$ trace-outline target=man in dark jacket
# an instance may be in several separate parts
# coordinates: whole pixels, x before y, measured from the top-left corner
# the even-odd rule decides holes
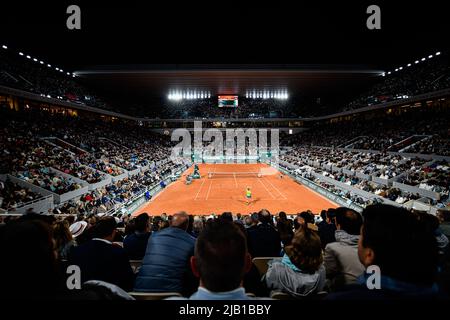
[[[134,222],[135,228],[135,232],[129,235],[124,239],[123,244],[125,250],[130,260],[141,260],[143,257],[147,248],[148,240],[151,234],[150,230],[149,217],[147,213],[143,213],[135,218]]]
[[[192,294],[198,285],[189,267],[189,262],[194,253],[195,238],[190,235],[186,232],[189,221],[188,215],[183,211],[174,215],[171,226],[155,233],[150,238],[143,260],[142,266],[137,276],[134,290],[141,292],[179,292],[185,295]]]
[[[126,291],[131,291],[133,287],[134,275],[127,256],[124,250],[112,243],[116,232],[116,220],[112,217],[106,217],[99,220],[93,229],[94,238],[79,246],[74,248],[69,258],[70,264],[79,266],[81,271],[81,276],[82,282],[90,280],[99,280],[114,284]]]
[[[272,218],[270,212],[264,209],[258,213],[259,222],[256,227],[247,229],[248,235],[248,243],[249,251],[252,257],[276,257],[280,256],[281,250],[281,242],[279,234],[275,228],[272,224]]]
[[[362,214],[364,220],[358,245],[358,254],[360,262],[368,269],[362,277],[358,278],[358,285],[348,285],[345,291],[328,294],[327,299],[334,300],[372,300],[409,299],[434,299],[439,297],[438,288],[436,284],[436,275],[438,268],[438,250],[435,235],[428,225],[416,217],[406,209],[387,205],[377,204],[366,207]]]

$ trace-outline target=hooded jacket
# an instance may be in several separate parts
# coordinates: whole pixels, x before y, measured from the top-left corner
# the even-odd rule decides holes
[[[326,276],[324,267],[322,264],[317,271],[313,274],[304,273],[299,269],[290,261],[289,257],[285,254],[282,260],[274,259],[268,263],[269,267],[265,275],[266,286],[271,290],[284,292],[296,298],[302,298],[322,291],[325,285]]]
[[[358,245],[359,235],[351,235],[343,230],[336,230],[335,233],[336,242],[330,243],[325,247],[324,256],[324,264],[326,271],[327,277],[331,282],[331,287],[335,289],[345,285],[356,283],[358,277],[366,270],[359,260],[358,253]]]

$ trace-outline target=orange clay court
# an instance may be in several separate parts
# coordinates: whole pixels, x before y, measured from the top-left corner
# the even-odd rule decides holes
[[[294,214],[308,209],[317,214],[323,209],[336,208],[336,204],[306,187],[296,182],[286,175],[280,178],[281,173],[275,169],[265,164],[199,164],[201,179],[194,179],[191,185],[185,185],[186,175],[193,173],[193,166],[184,172],[180,179],[170,184],[150,201],[137,210],[134,215],[144,212],[153,215],[158,215],[162,213],[172,214],[182,210],[195,215],[208,215],[212,213],[219,214],[226,211],[237,213],[246,214],[258,211],[264,208],[273,213],[283,211],[289,214]],[[252,197],[248,203],[245,195],[246,187],[251,187]],[[209,172],[213,173],[212,177],[207,176]],[[254,173],[261,173],[260,177]]]

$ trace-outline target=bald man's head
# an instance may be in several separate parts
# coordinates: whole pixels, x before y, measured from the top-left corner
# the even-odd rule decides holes
[[[188,227],[189,223],[189,217],[187,213],[183,211],[180,212],[175,214],[174,214],[171,222],[171,226],[174,227],[179,228],[186,231]]]

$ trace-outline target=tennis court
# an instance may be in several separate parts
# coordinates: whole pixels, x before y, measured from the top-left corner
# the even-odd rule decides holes
[[[153,199],[138,210],[135,214],[146,212],[152,215],[158,215],[162,213],[172,214],[182,210],[194,215],[202,215],[214,213],[219,214],[225,211],[246,214],[258,211],[264,208],[274,213],[281,211],[292,214],[309,209],[318,214],[323,209],[338,207],[326,198],[314,192],[271,167],[265,164],[199,164],[201,179],[193,180],[192,184],[186,185],[186,175],[193,173],[193,167],[184,172],[181,178],[168,186]],[[245,190],[248,186],[252,189],[252,197],[249,202],[245,196]]]

